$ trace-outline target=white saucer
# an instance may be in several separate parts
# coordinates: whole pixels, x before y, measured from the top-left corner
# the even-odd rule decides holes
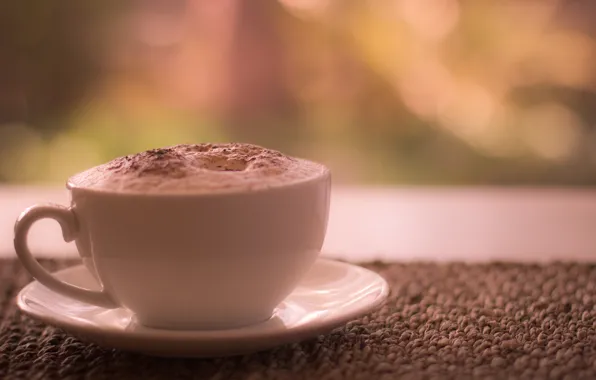
[[[271,319],[263,323],[238,329],[197,331],[181,331],[152,329],[136,325],[129,310],[123,309],[107,309],[76,301],[57,294],[35,281],[23,288],[17,298],[18,305],[25,314],[66,331],[83,339],[105,347],[141,352],[148,354],[162,356],[204,357],[242,354],[261,350],[314,337],[327,332],[370,311],[381,303],[388,295],[388,284],[378,274],[355,265],[323,259],[319,259],[294,292],[279,306]],[[58,277],[72,284],[87,288],[98,289],[98,284],[85,267],[78,265],[55,273]]]

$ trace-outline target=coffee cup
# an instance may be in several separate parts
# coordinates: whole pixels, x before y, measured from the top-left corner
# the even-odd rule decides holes
[[[325,167],[319,173],[302,180],[255,189],[243,189],[228,191],[169,193],[129,193],[83,186],[69,180],[66,185],[70,196],[70,205],[39,204],[26,209],[16,221],[14,243],[16,252],[25,269],[43,285],[55,292],[81,302],[107,308],[128,308],[141,326],[165,329],[228,329],[260,323],[270,318],[276,307],[290,294],[318,257],[326,232],[330,200],[331,174]],[[45,218],[54,219],[60,224],[65,242],[74,241],[84,264],[100,283],[101,291],[85,289],[60,281],[40,265],[27,246],[28,231],[36,221]]]

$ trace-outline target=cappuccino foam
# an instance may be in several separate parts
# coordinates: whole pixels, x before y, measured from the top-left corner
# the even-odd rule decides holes
[[[127,193],[195,193],[254,190],[294,183],[318,176],[326,170],[324,166],[310,161],[285,155],[277,151],[250,144],[240,143],[232,143],[212,144],[183,144],[162,148],[149,150],[135,154],[116,158],[104,164],[89,169],[70,178],[69,186]]]

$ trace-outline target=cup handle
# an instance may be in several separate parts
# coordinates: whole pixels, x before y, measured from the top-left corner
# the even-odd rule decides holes
[[[66,242],[70,242],[74,240],[78,230],[78,224],[76,216],[71,208],[53,204],[41,204],[30,207],[21,213],[15,224],[15,229],[14,246],[18,257],[25,268],[30,274],[42,284],[48,288],[62,295],[87,303],[106,308],[117,308],[119,306],[109,294],[104,289],[97,291],[86,289],[61,281],[55,277],[38,263],[29,250],[27,242],[28,234],[30,228],[37,220],[48,218],[56,220],[61,226],[63,237]]]

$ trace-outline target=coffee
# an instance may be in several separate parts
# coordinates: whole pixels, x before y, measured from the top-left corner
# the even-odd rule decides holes
[[[69,182],[70,205],[40,204],[31,206],[20,215],[15,225],[15,251],[26,269],[45,286],[53,291],[81,302],[107,308],[126,308],[134,312],[136,324],[156,328],[181,329],[210,329],[231,328],[259,323],[269,319],[280,302],[292,292],[317,259],[325,238],[330,201],[331,172],[322,165],[249,144],[197,144],[155,149],[116,159],[73,176]],[[27,233],[36,221],[46,218],[59,221],[65,241],[74,241],[84,264],[102,285],[101,290],[79,288],[54,277],[39,264],[27,245]]]
[[[116,158],[104,164],[89,169],[70,178],[69,183],[70,187],[79,187],[126,193],[191,193],[241,191],[248,191],[290,184],[316,177],[326,170],[322,165],[306,160],[285,155],[277,151],[246,143],[231,143],[205,144],[183,144],[157,149],[149,150],[135,154]]]

